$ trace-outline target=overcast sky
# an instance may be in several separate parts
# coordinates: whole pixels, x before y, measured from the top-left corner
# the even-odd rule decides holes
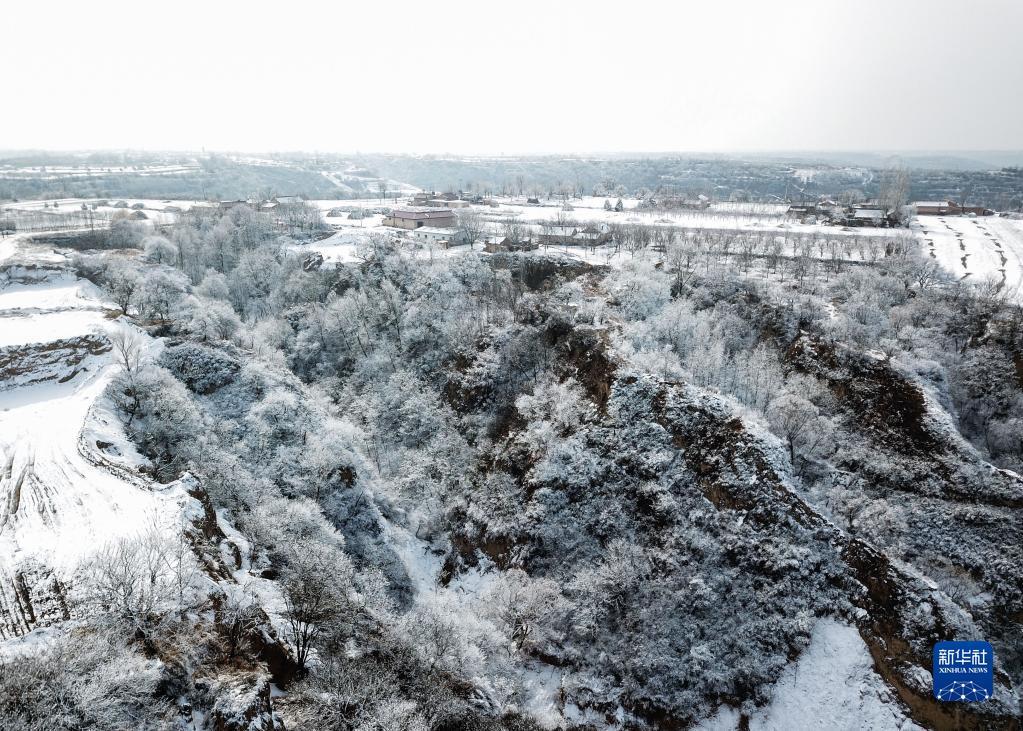
[[[625,151],[913,150],[1022,149],[1023,145],[1023,0],[857,0],[598,2],[312,2],[108,2],[20,2],[0,8],[0,148],[111,148],[499,153]]]

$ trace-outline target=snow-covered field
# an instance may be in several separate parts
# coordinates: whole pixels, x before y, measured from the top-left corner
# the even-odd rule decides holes
[[[1007,295],[1018,300],[1023,290],[1023,220],[994,217],[920,216],[914,223],[914,229],[922,240],[926,251],[935,257],[942,266],[958,276],[978,280],[992,278],[1003,283]]]
[[[838,249],[848,261],[870,261],[869,241],[882,245],[885,239],[906,235],[906,229],[850,228],[820,224],[803,224],[782,216],[785,206],[766,204],[718,203],[703,211],[649,211],[638,209],[637,199],[623,200],[624,212],[605,211],[603,198],[588,197],[571,201],[572,210],[563,210],[559,203],[527,204],[520,198],[497,198],[498,206],[472,206],[481,213],[492,235],[501,235],[504,223],[517,223],[536,228],[565,216],[580,225],[606,223],[675,227],[682,230],[731,231],[773,235],[779,239],[806,236],[854,245],[829,248],[822,256],[832,257]],[[994,217],[973,218],[952,216],[934,217],[918,217],[910,227],[926,253],[930,253],[951,273],[976,280],[992,277],[1003,283],[1005,294],[1023,302],[1023,220]],[[300,251],[319,251],[328,262],[340,263],[358,260],[357,249],[374,233],[410,238],[407,233],[382,226],[382,214],[369,214],[361,220],[346,217],[327,217],[325,221],[339,231],[328,239],[301,247]],[[595,264],[613,265],[627,260],[631,255],[604,247],[591,250],[583,247],[561,245],[544,249]],[[407,205],[407,201],[374,198],[343,201],[325,200],[309,201],[325,212],[334,207],[355,207],[369,209]],[[469,251],[465,246],[431,253],[446,256]],[[428,250],[416,250],[416,255],[432,255]],[[791,243],[784,253],[792,254]]]
[[[639,199],[623,200],[624,212],[605,211],[603,198],[589,197],[572,201],[573,211],[563,211],[560,204],[528,205],[523,198],[497,198],[498,206],[475,205],[471,208],[480,212],[488,236],[502,237],[506,223],[518,223],[537,234],[544,223],[558,220],[558,216],[567,216],[579,226],[607,223],[648,226],[671,226],[682,232],[704,230],[712,232],[729,231],[754,233],[766,238],[775,237],[782,245],[782,254],[793,255],[798,240],[813,237],[824,245],[813,249],[810,255],[825,257],[838,256],[850,261],[868,261],[881,256],[886,238],[907,234],[904,229],[848,228],[819,224],[801,224],[781,215],[788,207],[769,204],[718,203],[706,211],[648,211],[637,208]],[[360,251],[376,236],[405,240],[410,256],[426,259],[460,255],[472,251],[467,245],[446,250],[417,244],[410,232],[383,226],[381,213],[367,213],[365,218],[353,219],[343,216],[326,216],[334,208],[360,208],[366,210],[409,205],[407,200],[384,200],[373,198],[346,200],[309,200],[324,213],[326,222],[337,230],[334,235],[320,241],[292,248],[300,254],[315,252],[322,254],[326,262],[334,264],[348,263],[360,260]],[[597,265],[619,266],[633,258],[634,254],[608,246],[593,248],[569,245],[544,245],[541,250]],[[475,251],[482,251],[482,244],[477,244]]]
[[[690,229],[727,230],[754,232],[805,233],[832,236],[893,236],[898,234],[897,229],[849,228],[820,224],[804,224],[785,216],[788,205],[735,203],[716,203],[704,210],[660,210],[639,208],[639,199],[623,199],[623,212],[607,211],[603,206],[607,199],[613,204],[618,200],[595,197],[569,200],[570,209],[564,209],[560,203],[553,201],[541,201],[541,205],[529,205],[523,199],[497,198],[498,206],[481,208],[496,217],[527,223],[544,223],[566,217],[581,223],[609,223],[671,226]]]
[[[125,198],[106,199],[110,205],[98,206],[95,212],[104,217],[109,217],[119,211],[134,212],[132,206],[140,204],[148,220],[160,224],[173,223],[176,213],[175,209],[186,210],[194,206],[209,206],[209,202],[194,200],[173,200]],[[81,212],[81,206],[84,204],[90,207],[100,199],[90,198],[65,198],[52,200],[20,201],[16,203],[4,203],[1,211],[46,213],[55,214],[71,214]],[[123,201],[127,204],[127,208],[111,205]]]
[[[605,199],[614,204],[618,200],[589,196],[569,201],[570,209],[566,210],[561,202],[542,200],[540,205],[528,204],[524,197],[494,197],[495,206],[473,205],[486,218],[499,226],[503,221],[537,225],[567,217],[580,224],[608,223],[673,226],[683,228],[764,232],[774,230],[780,233],[814,233],[838,236],[891,236],[899,234],[897,229],[846,228],[821,224],[803,224],[786,217],[787,205],[737,203],[717,203],[704,210],[685,210],[665,211],[639,208],[640,199],[623,199],[623,212],[604,210]],[[313,200],[309,202],[324,211],[337,207],[357,207],[364,208],[409,206],[407,198],[392,199],[373,198],[346,200]],[[341,225],[358,225],[358,221],[327,219],[329,223]],[[362,227],[371,226],[367,219]]]

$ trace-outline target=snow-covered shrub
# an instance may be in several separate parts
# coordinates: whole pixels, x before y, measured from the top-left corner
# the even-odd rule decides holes
[[[219,350],[195,343],[186,342],[179,345],[166,347],[160,356],[160,364],[166,368],[196,394],[207,395],[234,381],[240,369],[239,363]]]
[[[7,731],[70,731],[87,728],[103,731],[121,731],[125,729],[160,729],[170,727],[174,715],[171,700],[159,693],[164,679],[161,662],[146,658],[114,631],[82,629],[67,637],[59,637],[44,647],[0,661],[0,720]]]

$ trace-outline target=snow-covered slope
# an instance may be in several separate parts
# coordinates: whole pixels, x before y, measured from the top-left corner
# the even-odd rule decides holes
[[[16,636],[69,613],[65,597],[83,561],[107,543],[136,533],[155,522],[176,522],[193,500],[181,485],[158,486],[134,470],[139,460],[121,433],[119,423],[102,409],[102,393],[118,368],[102,335],[116,324],[108,317],[111,309],[92,285],[76,279],[49,254],[14,238],[5,242],[3,267],[8,285],[0,290],[0,484],[0,639]]]
[[[1019,302],[1023,296],[1023,221],[996,217],[971,218],[956,216],[919,217],[914,225],[924,242],[925,250],[932,254],[944,268],[960,277],[969,277],[976,280],[991,278],[1002,283],[1009,298]]]
[[[822,619],[815,625],[810,646],[776,683],[770,703],[750,716],[746,727],[753,731],[787,731],[791,729],[831,729],[835,731],[915,731],[921,728],[907,717],[892,691],[873,670],[873,663],[867,647],[854,627],[830,619]],[[739,710],[724,707],[717,715],[700,725],[700,731],[730,731],[741,728]]]

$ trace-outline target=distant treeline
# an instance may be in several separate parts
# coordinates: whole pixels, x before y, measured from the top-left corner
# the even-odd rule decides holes
[[[172,174],[146,174],[134,171],[100,171],[88,177],[51,175],[46,177],[25,177],[0,171],[0,199],[37,199],[75,197],[90,198],[228,199],[237,199],[259,194],[304,195],[310,198],[333,198],[345,197],[339,188],[318,172],[292,167],[243,164],[222,158],[203,159],[198,169]],[[58,165],[53,161],[20,161],[5,160],[6,165]],[[108,164],[119,167],[123,163],[119,160]]]
[[[380,176],[404,181],[426,189],[546,196],[567,195],[706,195],[715,200],[782,201],[814,200],[821,196],[837,197],[852,190],[865,198],[877,197],[886,171],[879,168],[801,164],[786,162],[668,156],[626,158],[618,157],[596,158],[572,157],[473,158],[384,155],[365,155],[357,158],[357,163]],[[1017,210],[1023,203],[1023,175],[1017,167],[991,171],[909,169],[910,200],[951,198],[959,202],[988,206],[1001,210]]]
[[[853,200],[878,197],[886,171],[875,167],[780,160],[751,160],[673,155],[582,157],[561,156],[495,157],[416,156],[375,154],[354,156],[294,153],[269,155],[272,164],[261,165],[217,155],[200,158],[196,168],[161,174],[150,166],[196,165],[195,158],[171,154],[121,153],[63,154],[39,152],[0,156],[0,199],[37,199],[69,197],[106,198],[224,199],[277,195],[304,195],[310,198],[372,197],[378,190],[377,178],[411,184],[426,190],[541,196],[692,196],[703,194],[716,201],[769,202],[815,200],[823,196]],[[909,200],[952,199],[964,204],[985,205],[1002,211],[1023,209],[1023,174],[1018,167],[987,170],[909,168]],[[91,166],[93,176],[61,174],[63,168]],[[348,170],[342,188],[335,184],[337,173]],[[47,168],[27,174],[18,168]]]

